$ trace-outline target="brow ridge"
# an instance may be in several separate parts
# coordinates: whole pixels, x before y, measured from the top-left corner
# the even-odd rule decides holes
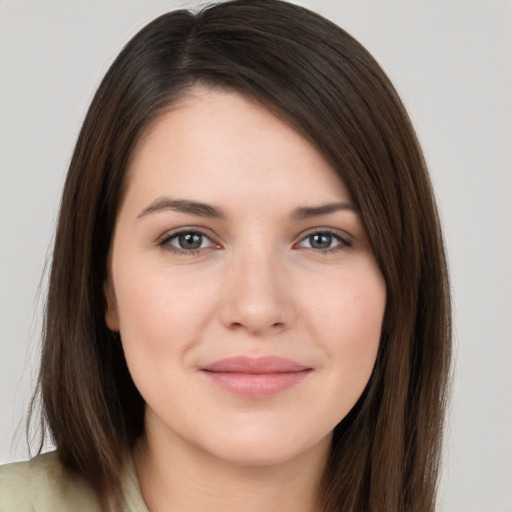
[[[353,204],[348,202],[334,202],[318,206],[310,207],[309,206],[299,207],[293,210],[291,217],[294,219],[303,219],[330,214],[338,211],[347,210],[352,211],[358,213],[359,211],[357,207]]]

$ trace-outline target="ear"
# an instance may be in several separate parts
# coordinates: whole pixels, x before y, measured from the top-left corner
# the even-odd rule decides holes
[[[105,308],[105,322],[107,326],[110,330],[115,332],[119,331],[119,318],[117,309],[117,305],[113,288],[112,284],[110,279],[107,279],[104,284]]]

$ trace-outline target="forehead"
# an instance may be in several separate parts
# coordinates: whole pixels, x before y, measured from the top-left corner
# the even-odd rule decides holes
[[[348,193],[341,179],[318,150],[301,135],[258,103],[235,92],[197,87],[192,89],[149,126],[139,141],[130,161],[127,178],[128,194],[135,189],[137,197],[166,193],[192,196],[198,200],[211,200],[218,196],[219,200],[233,199],[233,195],[244,198],[258,196],[262,199],[275,197],[281,200],[298,195],[309,196],[311,202],[323,202],[348,198]]]

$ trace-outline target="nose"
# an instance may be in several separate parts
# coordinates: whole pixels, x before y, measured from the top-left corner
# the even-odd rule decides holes
[[[296,315],[292,291],[285,281],[287,274],[277,260],[266,254],[254,255],[244,257],[243,254],[231,263],[224,288],[225,294],[220,313],[221,322],[226,327],[232,330],[241,330],[253,335],[267,335],[276,334],[290,328],[295,321]]]

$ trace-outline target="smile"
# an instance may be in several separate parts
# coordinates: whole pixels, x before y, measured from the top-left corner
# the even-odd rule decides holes
[[[259,358],[236,357],[219,360],[200,369],[207,379],[216,386],[232,394],[246,398],[263,398],[278,394],[298,384],[310,374],[313,369],[285,358],[271,356]]]

